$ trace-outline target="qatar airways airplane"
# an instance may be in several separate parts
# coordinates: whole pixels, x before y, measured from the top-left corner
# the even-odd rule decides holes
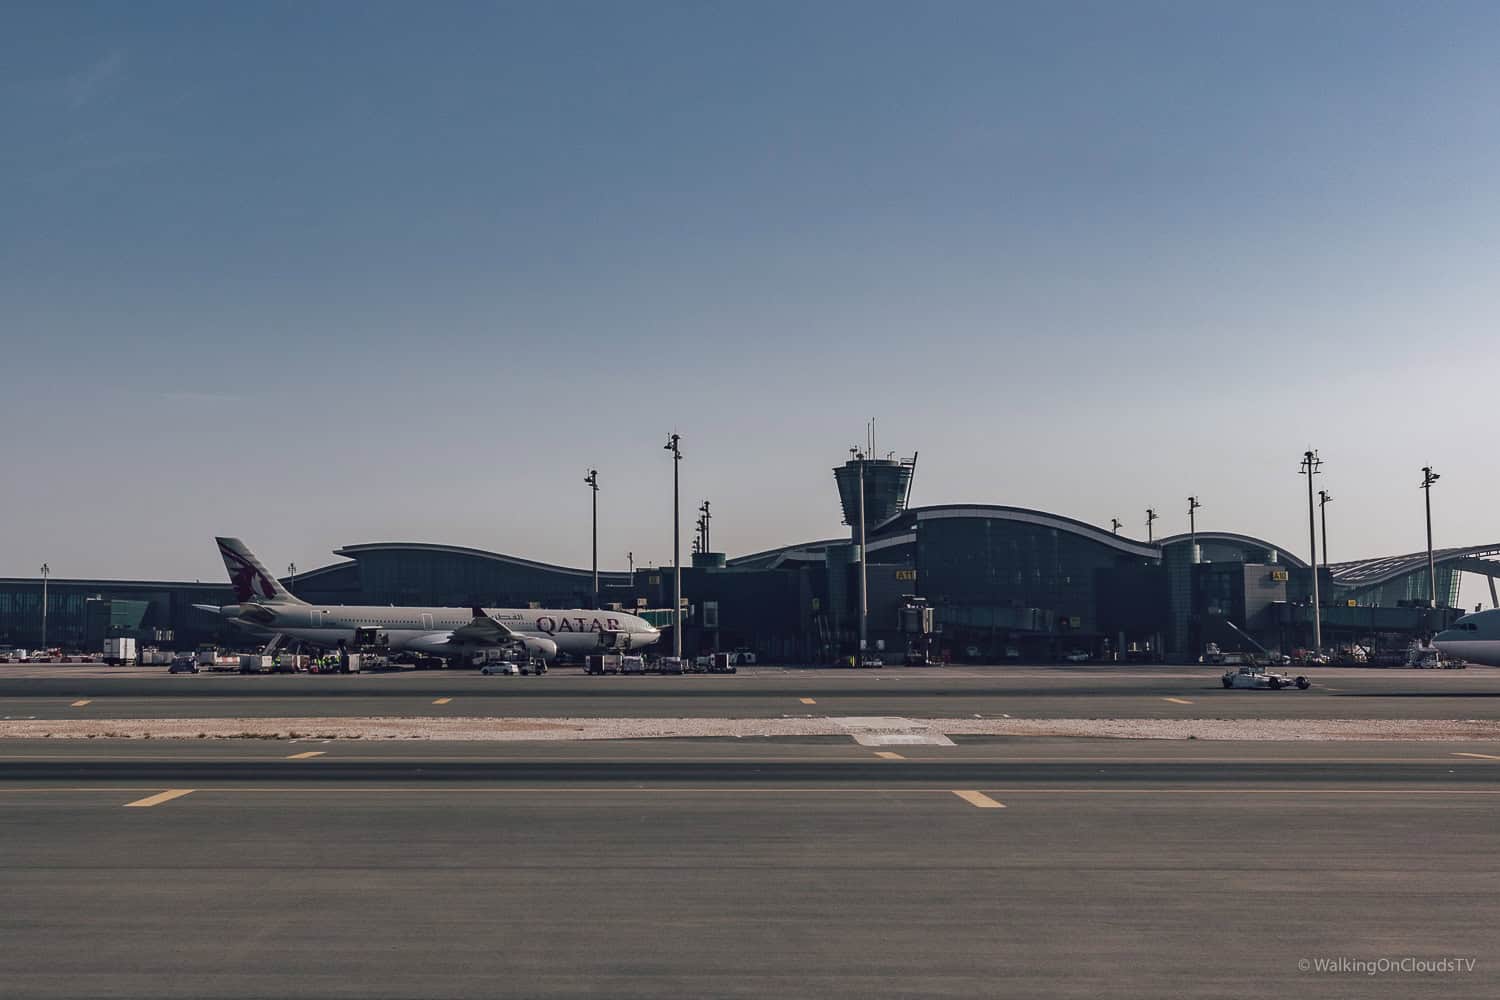
[[[1463,616],[1435,636],[1432,641],[1443,653],[1484,665],[1500,665],[1500,609],[1489,609]]]
[[[415,652],[467,664],[475,652],[517,646],[550,662],[561,653],[576,657],[599,651],[607,644],[615,648],[637,649],[658,642],[660,631],[639,617],[616,611],[322,605],[309,604],[288,592],[238,538],[216,538],[239,603],[225,606],[194,605],[242,626],[329,649],[353,644],[356,629],[381,629],[392,652]]]

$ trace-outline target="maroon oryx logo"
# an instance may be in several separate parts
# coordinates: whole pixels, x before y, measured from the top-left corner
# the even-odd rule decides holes
[[[237,602],[243,603],[260,598],[270,599],[275,596],[276,590],[273,582],[258,568],[239,554],[220,544],[221,553],[225,560]]]

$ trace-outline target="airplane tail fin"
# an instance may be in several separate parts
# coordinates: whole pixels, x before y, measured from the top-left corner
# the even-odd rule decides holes
[[[234,589],[236,600],[240,603],[270,603],[301,604],[305,603],[287,591],[238,538],[217,537],[216,541]]]

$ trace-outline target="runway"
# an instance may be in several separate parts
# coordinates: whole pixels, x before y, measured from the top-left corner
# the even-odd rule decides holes
[[[20,676],[0,670],[0,718],[239,718],[487,716],[630,718],[761,718],[788,715],[845,716],[1076,718],[1500,719],[1500,670],[1431,671],[1321,668],[1303,670],[1314,681],[1311,691],[1246,691],[1222,689],[1217,668],[1156,666],[1143,668],[892,668],[877,671],[753,669],[729,676],[587,676],[576,670],[559,670],[542,677],[485,677],[472,672],[431,671],[353,675],[168,675],[163,668],[114,673],[99,669]]]
[[[1500,916],[1494,825],[1500,810],[1500,743],[1243,744],[1056,739],[987,741],[877,751],[840,740],[646,741],[581,744],[367,743],[344,741],[8,741],[0,745],[1,980],[10,996],[329,997],[999,996],[1478,997],[1500,993],[1500,961],[1492,932]],[[1369,975],[1300,969],[1301,959],[1472,959],[1472,971]]]
[[[335,783],[410,783],[450,785],[684,787],[897,787],[904,784],[1032,790],[1081,784],[1104,790],[1154,784],[1194,789],[1267,785],[1382,787],[1420,782],[1438,790],[1500,783],[1500,743],[1237,743],[1167,744],[1157,741],[1012,739],[967,741],[952,747],[905,746],[895,750],[874,750],[836,739],[732,741],[667,740],[528,744],[298,740],[126,741],[6,741],[0,744],[0,783],[24,784],[64,779],[71,784],[124,783],[213,785],[229,789],[269,782],[286,788]]]

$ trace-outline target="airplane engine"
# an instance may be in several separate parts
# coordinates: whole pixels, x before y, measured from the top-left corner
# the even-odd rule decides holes
[[[527,652],[548,661],[555,659],[558,653],[558,646],[552,639],[533,637],[526,637],[521,641]]]

